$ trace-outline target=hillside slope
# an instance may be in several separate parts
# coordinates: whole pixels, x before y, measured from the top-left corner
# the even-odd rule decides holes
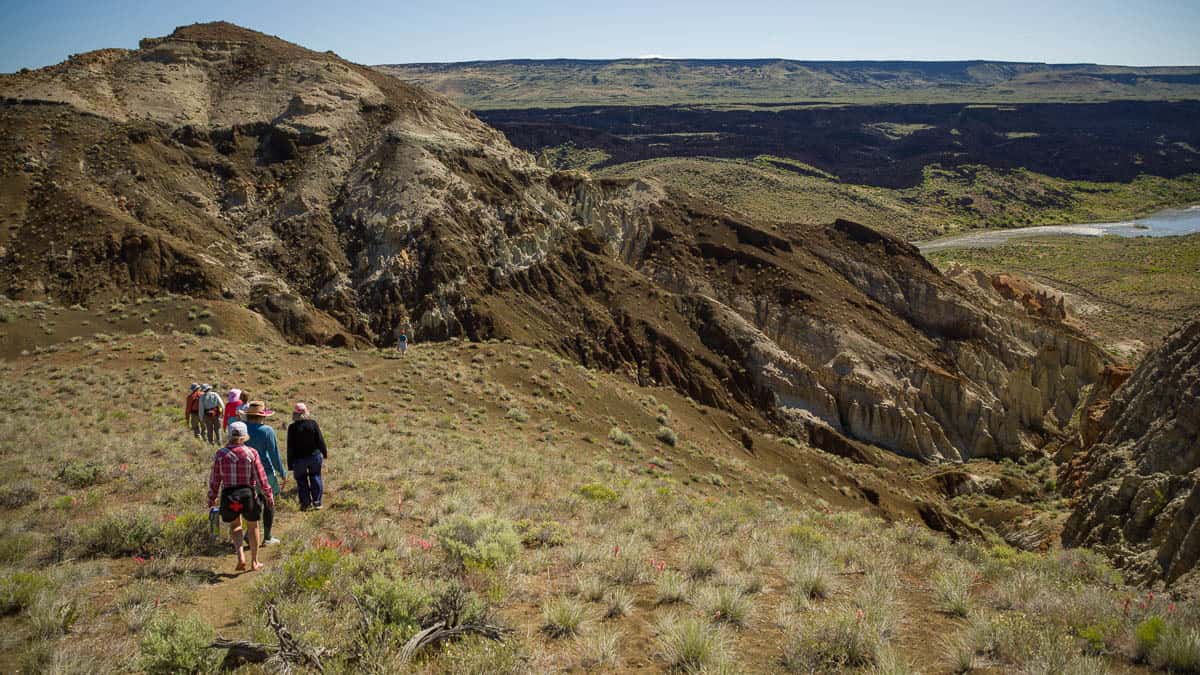
[[[88,304],[167,291],[229,302],[256,310],[290,340],[328,344],[389,343],[407,325],[419,341],[457,336],[509,338],[570,356],[587,365],[632,371],[640,381],[669,385],[701,402],[732,411],[745,423],[837,447],[848,437],[928,461],[1023,455],[1070,422],[1082,388],[1096,379],[1106,357],[1072,330],[942,277],[913,247],[846,220],[819,226],[759,226],[692,196],[643,181],[597,179],[543,169],[466,110],[374,71],[224,23],[185,27],[130,52],[113,50],[83,55],[57,66],[0,79],[3,247],[0,282],[11,297]]]
[[[1064,532],[1064,541],[1071,545],[1086,545],[1105,550],[1141,581],[1157,581],[1189,587],[1192,593],[1200,592],[1200,576],[1196,570],[1200,559],[1200,321],[1191,321],[1164,340],[1163,344],[1145,359],[1130,379],[1117,391],[1099,423],[1100,435],[1097,444],[1077,463],[1083,475],[1079,501]]]

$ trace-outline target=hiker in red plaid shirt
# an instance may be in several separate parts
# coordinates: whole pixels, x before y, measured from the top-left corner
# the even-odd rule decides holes
[[[257,524],[262,516],[264,507],[274,509],[273,493],[256,451],[244,445],[249,436],[245,422],[234,422],[229,425],[229,443],[215,454],[209,483],[208,502],[210,509],[219,503],[222,521],[231,524],[230,536],[238,558],[237,571],[247,570],[245,556],[242,548],[243,534],[248,541],[251,555],[249,570],[261,570],[263,566],[258,560],[258,550],[259,546]],[[246,523],[243,533],[243,519]]]

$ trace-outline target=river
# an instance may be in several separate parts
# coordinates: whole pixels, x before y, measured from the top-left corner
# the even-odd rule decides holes
[[[1128,237],[1150,236],[1155,237],[1185,235],[1200,232],[1200,205],[1185,208],[1164,210],[1143,218],[1123,222],[1040,226],[1008,229],[970,232],[923,242],[915,242],[921,251],[926,253],[950,248],[987,248],[1001,245],[1011,240],[1050,236],[1093,236],[1114,235]]]

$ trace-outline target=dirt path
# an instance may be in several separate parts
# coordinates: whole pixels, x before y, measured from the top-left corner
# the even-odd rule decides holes
[[[226,543],[226,555],[197,557],[198,567],[213,574],[214,583],[199,586],[189,604],[224,637],[230,637],[252,602],[255,582],[277,562],[282,549],[281,545],[259,547],[259,559],[265,566],[261,572],[235,572],[236,561],[231,544]],[[389,359],[385,362],[332,375],[317,377],[300,376],[278,381],[272,386],[285,391],[294,386],[310,388],[315,385],[372,374],[387,367],[396,367],[392,362],[401,359]],[[295,493],[294,480],[280,487],[284,495],[277,496],[287,503],[287,508],[277,513],[272,534],[286,543],[290,533],[301,514],[294,506]],[[228,527],[222,525],[222,539],[228,543]],[[261,522],[258,531],[261,537],[262,529]]]

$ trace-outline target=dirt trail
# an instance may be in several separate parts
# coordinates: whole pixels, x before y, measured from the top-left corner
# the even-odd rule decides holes
[[[228,551],[225,555],[196,557],[199,568],[213,573],[215,581],[197,588],[190,605],[224,637],[230,637],[252,601],[255,582],[277,561],[282,545],[260,546],[259,559],[265,566],[261,572],[235,572],[236,559],[231,544],[226,544]],[[301,515],[295,507],[295,482],[290,480],[280,488],[283,493],[276,498],[287,503],[282,510],[278,510],[272,534],[286,543],[293,526]],[[369,374],[393,365],[390,360],[379,364],[321,377],[295,377],[280,381],[273,386],[285,391],[294,386],[300,385],[306,387]],[[222,525],[222,540],[228,542],[228,527]],[[262,529],[261,522],[258,531],[261,537]]]

